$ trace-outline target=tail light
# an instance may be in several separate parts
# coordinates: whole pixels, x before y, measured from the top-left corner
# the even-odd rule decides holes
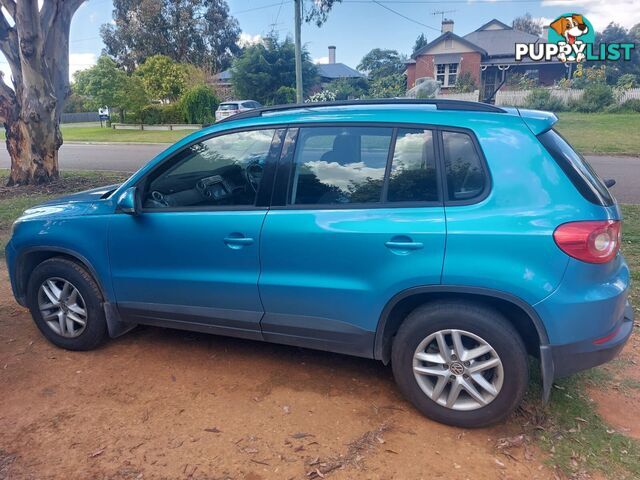
[[[565,223],[556,228],[554,232],[554,239],[559,248],[570,256],[582,261],[590,263],[607,263],[615,257],[620,247],[622,221],[606,220],[604,221],[584,221]]]

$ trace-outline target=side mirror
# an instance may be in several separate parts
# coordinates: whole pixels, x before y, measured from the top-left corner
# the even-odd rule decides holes
[[[605,178],[604,183],[607,188],[610,188],[617,184],[615,179],[606,179]]]
[[[131,215],[136,215],[140,212],[138,211],[137,192],[137,187],[131,187],[126,190],[121,194],[117,200],[116,207],[116,211],[124,213]]]

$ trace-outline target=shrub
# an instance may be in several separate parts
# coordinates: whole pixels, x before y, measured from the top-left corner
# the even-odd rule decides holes
[[[571,101],[569,105],[571,109],[581,112],[588,113],[601,111],[615,102],[615,100],[612,88],[604,83],[595,82],[587,85],[584,89],[583,95],[580,100]]]
[[[199,124],[212,123],[214,120],[214,114],[217,107],[220,102],[212,90],[208,87],[204,85],[200,85],[188,90],[183,96],[181,100],[181,106],[183,114],[187,122],[193,124]]]
[[[308,103],[335,101],[336,100],[336,96],[335,92],[330,91],[326,90],[321,91],[316,93],[308,97],[306,101]]]
[[[287,104],[296,103],[296,89],[292,87],[284,86],[280,86],[276,92],[274,98],[274,104]]]
[[[470,72],[464,72],[458,76],[455,84],[452,90],[457,93],[467,93],[475,91],[477,89],[477,85],[475,80],[472,76]]]
[[[149,124],[153,125],[162,123],[162,119],[161,106],[156,104],[152,104],[145,107],[141,110],[140,114],[140,118],[137,120],[145,124]]]
[[[185,122],[185,117],[181,107],[180,103],[176,102],[171,104],[161,106],[161,119],[163,124],[181,124]]]
[[[541,88],[534,88],[525,100],[525,106],[532,109],[552,111],[562,111],[565,107],[561,99],[554,97],[549,89]]]
[[[640,113],[640,99],[630,99],[620,104],[613,104],[606,107],[605,111],[609,113]]]
[[[148,105],[142,109],[139,116],[131,113],[127,112],[125,119],[125,123],[142,123],[150,125],[163,124],[177,124],[184,123],[185,119],[179,104],[177,103],[163,105],[157,104]]]

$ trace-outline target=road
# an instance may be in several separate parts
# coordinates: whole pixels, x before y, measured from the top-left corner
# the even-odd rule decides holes
[[[126,171],[135,171],[168,146],[164,144],[66,144],[61,148],[60,157],[60,169],[80,169]],[[612,191],[620,203],[633,203],[640,204],[640,157],[592,156],[587,156],[588,161],[592,164],[602,178],[614,178],[617,183]],[[0,168],[9,168],[8,152],[4,149],[0,149]]]

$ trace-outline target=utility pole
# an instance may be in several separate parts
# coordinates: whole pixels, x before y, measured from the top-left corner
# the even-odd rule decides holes
[[[295,63],[296,85],[296,97],[297,103],[303,103],[303,90],[302,67],[301,37],[302,9],[302,0],[294,0],[295,16]]]

